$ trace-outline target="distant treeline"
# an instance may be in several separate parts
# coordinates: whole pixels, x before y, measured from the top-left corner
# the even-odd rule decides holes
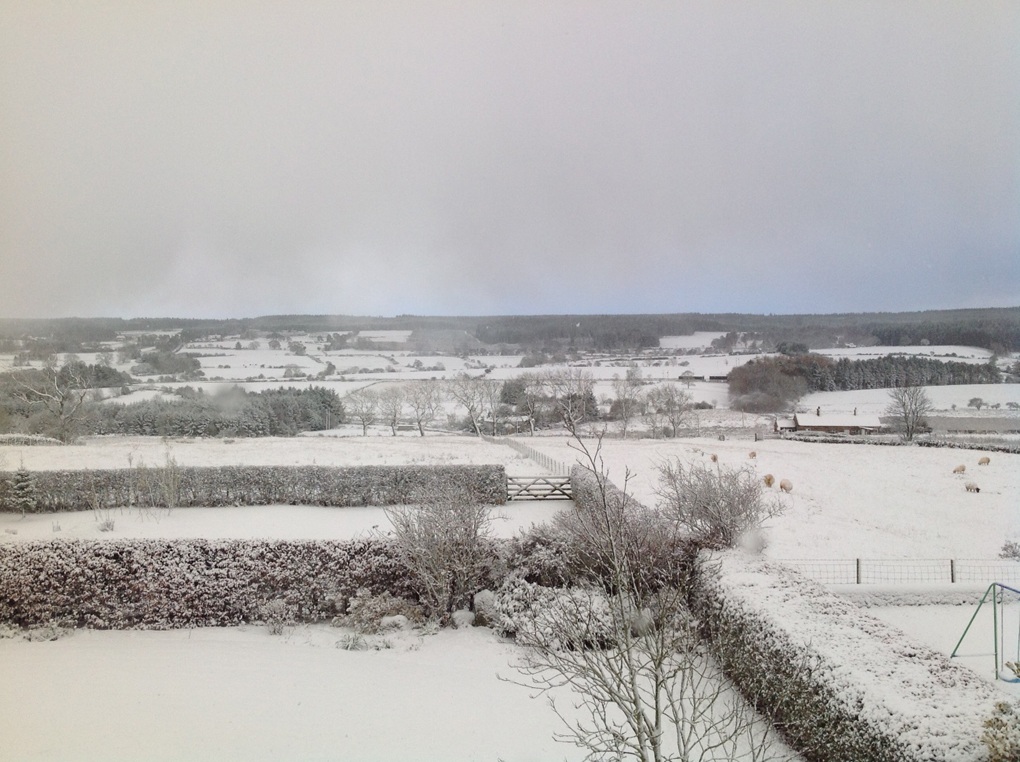
[[[100,342],[111,341],[124,332],[180,331],[177,342],[202,339],[212,335],[245,337],[302,332],[320,335],[349,333],[364,330],[405,330],[427,332],[463,331],[488,345],[509,344],[536,351],[568,349],[622,349],[656,347],[660,336],[688,335],[696,331],[753,333],[760,337],[766,350],[781,342],[806,344],[814,349],[844,343],[897,345],[944,344],[981,347],[998,352],[1020,351],[1020,307],[895,313],[850,313],[819,315],[700,314],[495,316],[475,317],[401,315],[389,318],[334,315],[290,315],[224,320],[162,318],[18,320],[0,318],[0,352],[32,351],[36,354],[90,351]]]
[[[902,386],[929,386],[1000,383],[1002,379],[1000,372],[993,363],[977,364],[941,360],[919,356],[888,355],[882,358],[855,360],[844,358],[835,361],[820,355],[807,354],[795,356],[765,357],[753,360],[730,371],[728,381],[733,408],[761,412],[780,410],[807,392],[892,388]]]
[[[180,401],[169,401],[161,399],[125,404],[107,403],[91,406],[83,423],[84,431],[95,434],[122,434],[126,435],[239,437],[290,436],[306,431],[325,430],[344,422],[344,407],[335,391],[319,387],[304,389],[273,389],[255,393],[236,388],[210,396],[185,386]]]

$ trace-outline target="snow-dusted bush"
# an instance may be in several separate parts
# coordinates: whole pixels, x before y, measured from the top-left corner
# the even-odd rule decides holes
[[[90,509],[90,496],[95,495],[106,506],[146,505],[154,489],[172,479],[174,501],[180,506],[208,506],[294,504],[334,506],[391,505],[407,503],[423,488],[452,484],[467,492],[474,502],[490,505],[504,504],[507,496],[505,469],[501,466],[369,466],[347,467],[305,466],[253,466],[181,467],[168,463],[167,467],[32,472],[38,495],[34,508],[36,512],[80,511]],[[14,503],[14,473],[0,472],[0,510],[20,510]]]
[[[887,760],[898,762],[983,762],[989,758],[979,739],[983,721],[992,714],[998,695],[994,688],[973,673],[881,621],[786,567],[734,551],[700,555],[692,601],[705,638],[729,675],[749,700],[767,711],[792,745],[812,760],[848,762]]]
[[[984,729],[981,739],[988,749],[989,755],[989,762],[1015,762],[1020,759],[1020,702],[1010,703],[1003,701],[996,705],[994,714],[983,723]]]
[[[417,488],[412,498],[413,504],[387,507],[386,511],[401,558],[410,571],[413,585],[429,617],[446,621],[454,610],[467,608],[474,594],[491,582],[490,568],[495,554],[491,545],[493,520],[488,506],[475,502],[469,492],[458,485],[433,483]]]
[[[606,596],[601,590],[588,586],[550,588],[530,583],[516,575],[507,579],[497,592],[495,601],[497,613],[496,629],[502,636],[515,638],[519,644],[528,646],[541,645],[556,649],[602,648],[612,643],[614,639],[611,614]]]
[[[285,627],[291,620],[289,609],[286,602],[282,599],[275,599],[261,606],[260,613],[267,626],[270,634],[275,635],[282,635]]]
[[[355,596],[348,601],[346,615],[333,618],[333,626],[350,627],[364,633],[372,634],[379,632],[384,618],[402,616],[409,622],[420,623],[424,621],[424,614],[422,608],[409,600],[392,595],[386,591],[376,594],[365,588],[358,590]]]
[[[414,598],[405,568],[393,544],[387,541],[129,540],[96,541],[58,540],[0,545],[0,621],[21,626],[48,624],[76,627],[166,629],[196,626],[223,626],[264,620],[263,605],[280,598],[295,621],[320,621],[344,612],[347,600],[363,587],[375,595],[384,591],[401,598]]]
[[[748,533],[758,531],[765,521],[783,513],[783,505],[776,499],[766,495],[762,481],[751,468],[710,467],[695,463],[686,465],[678,459],[659,465],[659,482],[656,492],[660,500],[659,509],[666,520],[675,522],[699,544],[709,547],[735,547]],[[781,489],[786,491],[787,479],[780,482]]]

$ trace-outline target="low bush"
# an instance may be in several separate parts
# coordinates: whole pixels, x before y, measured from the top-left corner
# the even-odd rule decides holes
[[[973,673],[831,593],[784,566],[734,551],[700,555],[691,603],[715,655],[744,696],[770,716],[792,746],[814,762],[869,762],[886,759],[895,762],[982,762],[988,758],[979,740],[983,721],[993,713],[998,692]]]
[[[506,475],[503,466],[378,466],[344,467],[308,466],[256,466],[180,467],[173,464],[167,466],[102,470],[34,471],[32,475],[38,497],[32,510],[36,512],[55,512],[89,510],[97,504],[105,506],[124,506],[174,503],[180,507],[206,506],[294,504],[334,506],[392,505],[408,503],[423,487],[442,488],[454,485],[479,503],[490,505],[504,504],[506,500]],[[0,511],[21,510],[14,497],[15,473],[0,471]]]
[[[350,627],[362,633],[374,634],[380,631],[382,618],[387,617],[404,616],[410,623],[421,624],[425,619],[422,607],[409,600],[395,596],[386,591],[374,595],[368,588],[361,588],[348,603],[345,615],[333,618],[333,626]]]
[[[0,621],[23,627],[42,624],[103,629],[166,629],[197,626],[221,626],[266,620],[265,605],[278,599],[286,609],[288,621],[316,622],[345,613],[348,600],[363,588],[376,595],[383,593],[414,600],[406,569],[391,541],[114,540],[110,541],[58,540],[52,541],[0,545]]]

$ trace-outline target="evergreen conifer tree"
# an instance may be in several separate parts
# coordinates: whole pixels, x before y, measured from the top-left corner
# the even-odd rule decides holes
[[[38,495],[34,477],[23,465],[14,473],[12,481],[12,500],[13,506],[21,511],[22,515],[35,509],[38,499]]]

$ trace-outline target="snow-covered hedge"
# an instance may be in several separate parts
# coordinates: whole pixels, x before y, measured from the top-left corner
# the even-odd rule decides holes
[[[34,512],[53,512],[87,510],[95,506],[164,505],[167,491],[171,492],[176,506],[203,506],[297,504],[334,506],[390,505],[412,502],[417,489],[448,483],[468,491],[472,498],[484,504],[505,504],[507,494],[505,468],[499,465],[481,466],[363,466],[357,467],[289,466],[155,467],[100,470],[32,471],[37,498]],[[0,472],[0,511],[22,510],[12,503],[13,472]]]
[[[976,443],[958,442],[954,442],[939,440],[917,440],[916,445],[924,447],[959,449],[974,450],[1015,454],[1020,454],[1020,445],[997,445]]]
[[[404,598],[413,598],[408,573],[392,543],[380,540],[330,541],[193,540],[56,541],[0,545],[0,622],[23,626],[45,624],[70,627],[165,629],[198,626],[222,626],[262,620],[264,604],[281,598],[285,603],[290,621],[319,621],[344,613],[347,600],[363,588],[376,595],[385,592]]]
[[[0,446],[63,446],[65,443],[58,439],[39,435],[17,434],[0,434]]]
[[[692,602],[708,639],[727,672],[745,695],[765,705],[791,744],[809,760],[841,762],[980,762],[989,758],[980,740],[983,721],[992,714],[1001,694],[970,671],[879,620],[784,566],[734,551],[701,554]]]
[[[580,465],[574,465],[570,470],[571,491],[572,497],[576,507],[583,510],[600,504],[602,498],[597,477],[591,469]],[[605,483],[606,497],[610,502],[618,501],[617,506],[625,500],[627,505],[633,508],[643,508],[639,502],[607,479]]]

